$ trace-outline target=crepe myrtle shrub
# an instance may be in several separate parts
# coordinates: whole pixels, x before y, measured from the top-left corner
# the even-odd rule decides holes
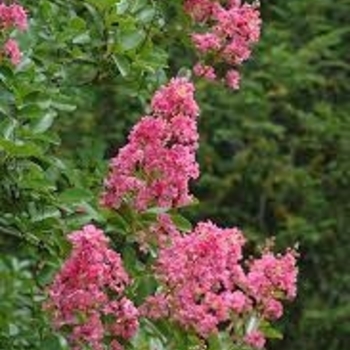
[[[73,246],[70,255],[48,289],[49,300],[45,306],[52,315],[55,328],[64,332],[74,349],[98,349],[142,348],[142,344],[155,342],[164,348],[199,348],[218,349],[224,346],[237,349],[264,349],[268,337],[281,337],[271,324],[283,316],[285,302],[295,299],[297,278],[297,253],[293,248],[279,254],[273,253],[273,244],[267,244],[256,257],[244,255],[244,246],[247,239],[239,228],[221,228],[210,221],[198,223],[194,229],[184,226],[179,219],[178,209],[191,203],[194,199],[189,190],[189,182],[199,176],[198,165],[195,158],[198,136],[196,119],[199,113],[199,108],[195,100],[195,88],[192,81],[178,76],[156,91],[151,101],[151,111],[136,124],[129,135],[128,142],[111,160],[100,201],[112,221],[114,215],[124,222],[124,241],[115,247],[126,255],[125,245],[132,245],[134,253],[129,277],[123,266],[121,255],[107,246],[108,240],[102,231],[91,224],[68,236]],[[144,293],[144,284],[148,284],[148,292]],[[144,294],[141,299],[137,292]]]

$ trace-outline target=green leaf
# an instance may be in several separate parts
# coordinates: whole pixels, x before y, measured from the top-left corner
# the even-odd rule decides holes
[[[17,325],[12,323],[10,323],[9,326],[9,334],[11,337],[16,336],[19,334],[19,329]]]
[[[48,130],[51,126],[56,116],[56,113],[51,112],[46,114],[34,125],[33,129],[32,129],[34,133],[42,133]]]
[[[14,75],[12,70],[8,67],[3,65],[1,65],[0,70],[0,79],[1,81],[5,81],[5,80],[13,78]]]
[[[112,231],[118,233],[120,232],[125,234],[126,233],[130,230],[130,226],[128,222],[122,215],[115,211],[106,211],[105,214],[107,215],[105,215]]]
[[[113,58],[114,61],[120,73],[123,77],[125,77],[129,74],[130,70],[130,63],[127,57],[123,56],[118,56],[114,55]]]
[[[140,45],[144,39],[146,35],[144,31],[136,28],[134,29],[120,32],[119,41],[121,47],[123,51],[126,51],[134,49]]]
[[[102,11],[107,8],[115,4],[116,2],[116,0],[84,0],[94,6],[100,11]]]
[[[81,31],[86,29],[86,24],[85,20],[80,17],[75,17],[70,21],[69,25],[71,29]]]
[[[17,157],[22,157],[39,156],[42,154],[42,150],[36,145],[33,143],[28,142],[24,143],[23,141],[12,141],[4,139],[0,139],[0,150],[2,149],[8,153],[9,155]]]
[[[37,282],[43,287],[50,283],[53,279],[54,274],[56,271],[57,267],[53,268],[54,267],[46,263],[40,270],[37,274],[36,277]]]
[[[83,33],[82,33],[73,38],[72,42],[75,44],[86,44],[90,42],[91,42],[91,38],[89,33],[87,32]]]
[[[34,215],[32,212],[31,221],[34,222],[39,222],[43,221],[47,219],[55,218],[59,218],[61,215],[60,211],[58,209],[54,208],[49,208],[44,210],[35,212]]]
[[[7,106],[0,105],[0,113],[4,115],[5,116],[7,116],[9,114]]]
[[[270,323],[266,321],[262,321],[259,328],[266,337],[272,339],[283,339],[283,334],[277,329],[273,327]]]
[[[208,339],[209,347],[210,350],[222,350],[221,344],[220,340],[216,334],[215,335],[211,335]]]
[[[55,101],[55,102],[52,103],[52,106],[57,109],[61,111],[71,112],[75,110],[76,109],[76,105],[74,105],[67,103]]]
[[[2,133],[5,139],[9,140],[10,139],[13,137],[14,131],[18,123],[16,119],[11,118],[9,119],[4,121],[0,127],[3,131]]]
[[[91,192],[85,189],[79,188],[73,188],[64,191],[58,196],[58,200],[66,204],[78,204],[83,202],[92,198],[92,196]]]
[[[137,19],[142,22],[144,23],[148,23],[152,21],[155,16],[156,12],[154,8],[150,7],[148,7],[140,11],[137,15]]]
[[[157,222],[158,218],[158,215],[167,213],[169,210],[169,208],[153,207],[139,214],[139,218],[142,223],[147,227]]]
[[[283,339],[283,335],[280,331],[276,329],[271,327],[271,328],[266,329],[262,329],[262,331],[267,338],[274,339]]]
[[[117,14],[121,15],[125,13],[128,9],[130,5],[130,0],[123,0],[119,1],[119,2],[116,7],[117,7]]]
[[[42,117],[43,111],[38,104],[39,103],[29,103],[22,107],[18,112],[18,116],[22,119],[34,119]]]
[[[138,12],[144,8],[145,8],[147,4],[147,0],[133,0],[135,1],[131,1],[132,6],[130,10],[131,13],[134,14]]]
[[[154,207],[150,208],[145,211],[145,213],[156,214],[163,214],[168,212],[170,208]]]
[[[190,232],[192,229],[192,225],[190,221],[189,221],[181,215],[179,214],[171,214],[171,218],[174,223],[177,227],[178,229],[184,232]]]
[[[53,336],[49,336],[43,340],[42,345],[41,345],[43,349],[48,350],[60,350],[64,349],[60,341],[56,336],[52,335]]]

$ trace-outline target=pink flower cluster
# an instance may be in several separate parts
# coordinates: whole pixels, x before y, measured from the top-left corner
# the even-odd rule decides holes
[[[175,237],[171,245],[160,250],[159,256],[156,266],[156,275],[162,286],[163,290],[148,298],[142,308],[142,313],[151,318],[156,319],[165,317],[173,320],[185,328],[193,330],[205,338],[223,328],[231,330],[232,339],[243,337],[246,343],[256,348],[262,348],[265,343],[265,338],[259,328],[259,321],[252,327],[247,325],[245,334],[235,334],[237,324],[247,324],[253,316],[262,319],[273,320],[282,316],[283,310],[281,300],[294,298],[296,293],[296,279],[297,273],[295,253],[289,251],[284,255],[274,255],[270,252],[265,252],[261,258],[247,262],[243,260],[242,251],[245,239],[242,233],[237,229],[221,229],[210,222],[198,224],[194,231],[188,235]]]
[[[250,57],[252,45],[258,41],[260,36],[261,24],[259,5],[257,2],[251,5],[238,0],[223,1],[217,0],[185,0],[184,8],[194,21],[200,24],[200,32],[192,34],[192,41],[198,52],[200,58],[198,63],[194,66],[194,73],[209,80],[222,79],[231,88],[235,90],[239,88],[240,75],[236,68]],[[204,27],[207,31],[202,31]]]
[[[4,32],[7,37],[10,30],[17,29],[23,31],[27,30],[28,26],[27,14],[25,10],[21,5],[15,4],[8,5],[1,3],[0,6],[0,30],[3,35]],[[10,59],[13,65],[18,65],[21,60],[21,53],[18,44],[16,40],[9,38],[11,39],[7,39],[2,50],[5,55]]]
[[[7,5],[2,3],[1,5],[0,3],[0,13],[1,29],[6,28],[4,29],[12,28],[16,28],[22,31],[24,31],[28,28],[27,15],[26,11],[24,9],[21,5],[15,4]]]
[[[249,293],[256,301],[259,306],[261,312],[266,319],[273,320],[280,318],[283,313],[283,307],[279,299],[293,299],[296,295],[296,291],[297,271],[295,267],[296,263],[296,259],[295,252],[291,250],[284,255],[279,255],[275,256],[273,253],[269,252],[264,253],[262,257],[251,261],[246,279],[246,283]]]
[[[152,307],[150,313],[162,315],[160,308],[167,312],[168,316],[178,322],[184,327],[194,329],[204,337],[217,330],[219,324],[228,320],[231,310],[239,313],[250,307],[248,299],[244,295],[237,287],[237,283],[241,281],[244,274],[238,262],[242,257],[242,247],[244,243],[244,237],[238,229],[220,229],[213,224],[209,223],[199,223],[193,233],[175,239],[172,246],[161,250],[156,269],[156,274],[161,282],[169,292],[161,293],[150,299],[152,304],[152,299],[160,300],[155,311]]]
[[[155,247],[157,248],[167,246],[173,240],[181,234],[176,226],[173,221],[171,215],[166,213],[162,213],[157,215],[154,222],[149,225],[142,230],[136,232],[137,240],[141,250],[145,252],[149,252],[151,247]]]
[[[17,41],[13,39],[8,39],[5,44],[3,48],[3,50],[7,57],[9,57],[13,65],[18,65],[21,61],[22,54],[18,45]]]
[[[128,144],[121,149],[115,158],[110,161],[110,172],[105,182],[105,188],[102,198],[102,204],[107,207],[118,208],[123,204],[130,205],[134,210],[143,211],[150,207],[172,208],[182,206],[191,202],[192,197],[189,193],[189,181],[198,177],[199,173],[198,165],[195,158],[195,152],[197,148],[198,136],[196,118],[200,112],[194,97],[194,86],[185,78],[173,78],[168,85],[161,87],[155,94],[151,102],[152,114],[144,117],[135,125],[128,138]]]
[[[71,233],[68,237],[73,246],[71,254],[49,288],[49,299],[45,306],[52,313],[55,327],[70,330],[70,342],[76,350],[82,349],[87,345],[96,350],[104,349],[103,343],[107,336],[110,340],[111,349],[122,349],[119,340],[131,338],[136,332],[138,328],[138,311],[132,302],[123,295],[126,286],[130,283],[129,278],[123,267],[120,255],[108,248],[108,239],[103,232],[92,225],[87,225],[82,230]]]

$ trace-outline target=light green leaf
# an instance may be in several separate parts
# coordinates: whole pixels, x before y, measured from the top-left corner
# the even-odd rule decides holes
[[[113,56],[113,59],[120,73],[123,77],[125,77],[129,74],[130,70],[130,64],[128,59],[124,56]]]
[[[170,208],[154,207],[150,208],[145,211],[145,213],[156,214],[162,214],[168,212]]]
[[[117,14],[121,15],[125,13],[128,9],[130,5],[130,1],[128,0],[122,0],[117,4],[116,8],[117,6]]]
[[[156,13],[155,9],[151,7],[148,7],[140,11],[137,15],[137,19],[142,22],[144,23],[148,23],[152,21]]]
[[[122,49],[122,50],[126,51],[131,50],[136,48],[141,44],[145,37],[145,32],[142,30],[135,28],[136,29],[125,31],[120,33],[119,40],[120,45]]]
[[[88,32],[84,32],[86,33],[82,33],[73,38],[72,42],[75,44],[86,44],[90,42],[91,40],[91,38]]]
[[[92,198],[92,196],[91,192],[85,189],[79,188],[70,188],[72,189],[68,189],[61,193],[58,197],[59,201],[60,201],[66,204],[76,204],[81,203]]]
[[[283,339],[283,334],[277,329],[272,326],[268,321],[264,320],[265,321],[262,321],[259,328],[266,337],[272,339]]]
[[[56,116],[56,113],[51,112],[44,115],[32,129],[34,133],[42,133],[48,130],[51,126]]]
[[[1,149],[8,153],[12,156],[22,157],[39,156],[42,154],[42,150],[36,145],[34,143],[28,142],[24,143],[23,141],[12,141],[4,139],[0,139],[0,151]]]
[[[34,222],[38,222],[43,221],[47,219],[55,218],[59,218],[61,215],[60,211],[58,209],[54,208],[48,208],[47,210],[41,211],[36,212],[31,218],[31,221]]]
[[[8,140],[12,138],[13,134],[15,129],[18,124],[17,120],[16,120],[12,118],[10,119],[8,119],[2,126],[1,124],[1,129],[3,130],[2,134],[3,133],[4,138]]]
[[[171,218],[174,223],[177,227],[178,229],[184,232],[190,232],[192,229],[192,225],[190,221],[189,221],[181,215],[179,214],[171,214]]]
[[[74,105],[66,103],[56,101],[52,103],[52,106],[57,109],[61,111],[71,112],[75,110],[76,109],[76,105]]]

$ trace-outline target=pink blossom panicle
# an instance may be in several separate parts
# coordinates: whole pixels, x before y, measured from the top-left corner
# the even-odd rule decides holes
[[[149,252],[151,247],[163,247],[167,246],[177,237],[181,236],[181,233],[174,223],[170,215],[166,213],[161,213],[156,216],[155,221],[145,228],[137,232],[136,235],[137,240],[140,246],[141,251]]]
[[[195,46],[197,50],[204,53],[210,51],[217,51],[221,49],[221,41],[219,37],[216,34],[212,33],[201,33],[199,34],[192,34],[192,41]]]
[[[226,82],[227,86],[234,90],[235,90],[239,89],[240,79],[240,75],[238,71],[234,70],[229,70],[226,74]]]
[[[5,44],[4,47],[4,51],[11,61],[14,66],[15,64],[15,66],[19,64],[21,60],[22,54],[18,45],[17,41],[13,39],[9,39]]]
[[[200,62],[199,62],[193,67],[193,71],[196,76],[205,78],[206,80],[213,81],[217,78],[214,67],[207,65],[204,64]]]
[[[245,241],[241,232],[237,229],[221,229],[210,222],[198,224],[194,231],[188,235],[174,238],[172,245],[161,250],[156,270],[156,274],[166,290],[172,291],[169,293],[165,292],[157,294],[146,302],[144,308],[148,311],[150,316],[160,317],[164,313],[168,312],[170,318],[176,321],[184,327],[192,329],[203,336],[207,336],[216,331],[219,324],[228,320],[232,311],[240,313],[251,308],[249,300],[239,289],[238,285],[243,282],[242,278],[244,274],[238,263],[242,257],[242,247]],[[161,310],[158,305],[162,305]]]
[[[72,245],[72,252],[48,289],[49,298],[45,306],[52,314],[54,326],[58,329],[70,329],[69,341],[75,349],[83,349],[83,345],[88,345],[95,350],[103,350],[103,340],[107,335],[113,338],[122,339],[129,339],[135,334],[138,327],[138,311],[132,302],[123,295],[126,287],[130,282],[129,278],[123,267],[120,255],[108,247],[108,239],[103,232],[92,225],[87,225],[82,230],[71,233],[68,238]],[[108,317],[109,322],[104,321]]]
[[[174,116],[179,114],[188,116],[194,118],[198,116],[199,112],[199,108],[194,98],[194,94],[195,90],[194,85],[185,78],[172,78],[168,84],[160,88],[154,95],[151,102],[151,106],[153,111],[156,115],[162,116],[166,119],[169,119]]]
[[[202,222],[197,225],[194,231],[185,236],[179,235],[173,235],[171,242],[166,245],[161,246],[155,269],[156,276],[162,287],[158,292],[147,298],[141,309],[142,314],[153,319],[169,318],[185,328],[194,331],[202,337],[206,337],[216,333],[224,327],[233,328],[239,319],[241,323],[247,324],[247,331],[241,340],[253,348],[260,349],[264,347],[266,340],[259,326],[261,320],[271,321],[280,318],[284,312],[282,302],[287,299],[293,299],[296,294],[296,280],[298,271],[296,265],[296,253],[290,250],[283,254],[275,254],[266,250],[260,258],[246,260],[243,256],[243,247],[246,239],[238,228],[222,229],[210,222]],[[253,327],[248,326],[251,319],[256,321]]]
[[[185,10],[195,21],[200,22],[204,22],[210,19],[213,13],[215,13],[218,3],[214,1],[210,0],[185,0],[184,4],[184,8]]]
[[[28,26],[28,20],[26,11],[20,4],[15,4],[7,5],[1,2],[0,7],[0,28],[8,29],[11,28],[16,28],[22,31],[27,30]]]
[[[247,334],[244,338],[245,343],[248,345],[249,345],[255,349],[263,349],[265,345],[266,341],[266,339],[262,332],[258,330],[256,330]]]
[[[102,196],[102,202],[104,206],[117,209],[124,203],[139,211],[143,211],[151,207],[173,208],[189,204],[193,200],[189,190],[189,181],[199,176],[199,169],[195,157],[195,152],[198,146],[198,135],[196,118],[199,112],[198,106],[194,98],[194,85],[184,78],[174,78],[167,85],[160,88],[155,94],[151,103],[153,112],[151,116],[145,116],[134,126],[128,138],[128,142],[110,162],[110,172],[105,182],[104,192]]]
[[[191,38],[202,64],[215,68],[219,67],[224,73],[216,78],[226,81],[227,85],[235,90],[239,88],[239,74],[237,68],[251,56],[252,46],[260,39],[261,21],[258,1],[252,4],[244,3],[238,0],[225,1],[217,0],[186,0],[184,6],[185,11],[195,22],[199,24],[199,32],[195,32],[191,34]],[[194,72],[197,76],[201,76],[208,79],[208,76],[204,74],[198,74],[198,66],[195,66]],[[232,75],[231,71],[235,72],[235,78],[230,77]],[[224,71],[228,72],[227,76]]]
[[[246,284],[250,294],[256,301],[256,302],[260,307],[265,317],[272,320],[280,318],[283,313],[283,308],[281,301],[285,299],[290,300],[294,299],[296,296],[296,287],[298,271],[296,265],[297,262],[296,257],[297,255],[292,249],[283,254],[276,255],[271,252],[265,252],[262,257],[251,261],[247,275],[247,279]]]
[[[16,66],[20,63],[22,55],[18,44],[16,40],[9,37],[10,31],[16,29],[23,31],[27,30],[28,26],[27,11],[20,5],[15,3],[8,5],[4,3],[0,3],[0,30],[5,33],[6,39],[4,45],[0,50],[0,60],[2,56],[8,57],[12,64]]]

